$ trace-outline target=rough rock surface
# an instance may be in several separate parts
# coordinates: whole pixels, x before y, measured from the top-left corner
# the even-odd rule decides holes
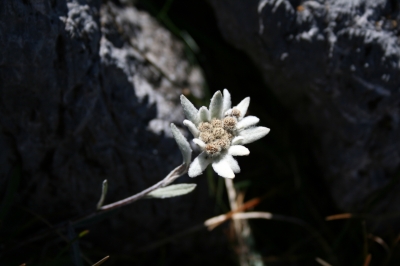
[[[215,12],[220,29],[226,40],[238,48],[247,52],[262,72],[263,78],[284,104],[291,110],[298,121],[309,128],[310,134],[316,136],[315,150],[334,198],[339,207],[348,211],[359,211],[364,208],[373,207],[379,212],[400,211],[400,200],[398,178],[400,167],[400,75],[400,48],[399,44],[400,22],[399,5],[397,1],[374,0],[323,0],[315,1],[285,0],[254,0],[250,1],[230,0],[209,0]],[[381,193],[385,194],[385,200],[374,206],[368,204],[374,202],[373,198]]]
[[[99,197],[102,180],[109,179],[109,191],[106,202],[115,201],[139,191],[157,182],[183,161],[180,152],[170,133],[169,125],[172,121],[180,125],[184,116],[178,100],[183,89],[199,90],[203,82],[198,70],[185,59],[183,45],[147,14],[130,7],[120,7],[97,0],[1,0],[0,6],[0,195],[4,195],[5,189],[13,168],[18,167],[22,170],[20,186],[15,201],[55,223],[94,209]],[[111,254],[117,252],[123,255],[132,254],[133,249],[150,243],[163,236],[181,231],[212,214],[206,204],[198,204],[206,200],[207,189],[203,178],[194,193],[184,198],[162,201],[146,201],[125,209],[119,216],[104,223],[99,228],[103,233],[97,236],[94,230],[90,248],[100,247]],[[169,250],[168,257],[174,259],[197,248],[200,255],[202,248],[219,250],[205,244],[209,235],[195,242],[185,241],[177,244]],[[155,257],[148,257],[149,263],[154,262]]]

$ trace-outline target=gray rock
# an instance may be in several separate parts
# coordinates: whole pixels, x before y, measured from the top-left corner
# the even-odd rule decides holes
[[[179,101],[179,96],[185,88],[198,90],[202,86],[203,78],[197,67],[191,66],[185,57],[183,44],[147,14],[132,7],[118,7],[112,4],[101,4],[101,0],[69,0],[65,1],[23,0],[5,0],[0,2],[0,191],[3,196],[14,166],[22,169],[20,186],[15,201],[52,222],[60,222],[95,209],[101,190],[101,182],[108,178],[109,188],[106,203],[121,199],[156,183],[182,162],[180,152],[169,130],[169,124],[173,122],[182,125],[183,113]],[[179,232],[212,215],[213,210],[205,204],[207,189],[204,179],[198,179],[199,185],[197,190],[185,199],[181,198],[162,201],[145,201],[124,209],[120,214],[100,224],[86,243],[83,239],[83,246],[100,249],[111,254],[129,255],[137,248],[159,239],[163,235]],[[209,235],[196,240],[188,240],[172,247],[168,255],[173,258],[196,249],[207,251],[216,247],[212,245],[206,246]],[[153,263],[156,258],[149,256],[147,260]]]
[[[373,0],[355,1],[343,0],[307,1],[267,0],[255,1],[209,0],[215,12],[221,32],[227,41],[247,53],[261,70],[264,80],[300,123],[310,128],[310,135],[316,135],[315,150],[335,201],[340,208],[347,211],[359,211],[372,208],[379,212],[400,211],[400,201],[398,175],[400,168],[400,89],[399,63],[400,51],[398,38],[400,27],[399,7],[397,1]],[[386,197],[376,205],[372,204],[379,193]]]

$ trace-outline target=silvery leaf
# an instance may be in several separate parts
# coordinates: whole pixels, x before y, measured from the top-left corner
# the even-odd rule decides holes
[[[196,126],[190,121],[188,120],[184,120],[183,123],[189,130],[196,139],[198,137],[200,133]]]
[[[236,108],[240,110],[240,115],[239,119],[243,118],[247,112],[250,102],[250,97],[247,97],[241,101],[236,107]]]
[[[199,120],[202,122],[209,122],[210,120],[210,113],[208,109],[204,106],[199,109]]]
[[[181,151],[185,165],[187,166],[188,168],[191,162],[191,156],[192,150],[189,143],[186,139],[182,134],[178,128],[172,123],[171,124],[171,130],[174,137]]]
[[[244,139],[244,137],[239,136],[235,136],[237,137],[234,137],[231,144],[234,145],[242,144],[242,142]]]
[[[197,138],[194,138],[192,141],[202,149],[205,149],[206,145],[203,141]]]
[[[229,167],[231,168],[234,173],[240,173],[240,168],[236,159],[233,158],[232,155],[226,154],[222,160],[223,160],[228,163]]]
[[[198,123],[198,111],[192,103],[183,95],[182,94],[180,98],[181,100],[181,104],[185,115],[187,119],[194,123],[196,126]]]
[[[227,178],[234,178],[235,176],[233,171],[228,161],[224,160],[226,158],[223,158],[211,164],[215,172],[222,177]]]
[[[223,92],[223,105],[222,114],[223,114],[231,108],[231,96],[228,90],[226,89],[224,89]]]
[[[226,110],[223,114],[225,116],[230,116],[232,112],[232,109],[230,109]]]
[[[260,119],[254,116],[248,116],[246,117],[245,117],[237,123],[236,127],[237,129],[241,129],[249,127],[254,125],[258,123]]]
[[[238,134],[243,137],[243,139],[240,144],[244,144],[251,143],[263,137],[269,133],[270,129],[265,127],[253,127],[255,128],[250,128],[242,131]]]
[[[245,147],[241,145],[232,145],[228,150],[228,154],[232,155],[233,156],[242,156],[249,155],[250,151]]]
[[[160,188],[157,189],[153,191],[146,195],[146,197],[155,198],[169,198],[183,195],[187,194],[191,192],[195,189],[196,185],[197,184],[174,184],[176,185],[171,185],[166,187]]]
[[[212,161],[212,159],[208,157],[206,152],[202,152],[193,160],[188,171],[188,175],[191,177],[195,177],[201,175],[206,168]]]
[[[215,118],[220,119],[222,115],[223,100],[222,95],[220,91],[217,91],[213,96],[211,100],[209,110],[210,110],[211,118],[211,119]]]

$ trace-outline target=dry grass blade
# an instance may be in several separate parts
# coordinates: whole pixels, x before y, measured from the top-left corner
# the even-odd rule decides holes
[[[390,213],[382,214],[378,216],[365,213],[357,213],[359,214],[352,213],[345,213],[332,215],[325,217],[325,220],[328,221],[346,219],[357,219],[376,220],[389,219],[393,218],[398,217],[400,216],[400,213],[396,212],[392,212],[394,213]]]
[[[368,234],[368,238],[372,240],[380,245],[384,248],[387,253],[390,253],[390,249],[389,247],[383,239],[379,237],[372,234]]]
[[[322,259],[318,257],[316,257],[315,260],[317,262],[321,265],[324,266],[330,266],[332,265],[328,263]]]
[[[110,256],[107,256],[105,257],[99,261],[92,265],[93,266],[98,266],[102,264],[107,260],[108,260]]]
[[[262,199],[260,198],[255,198],[245,203],[238,208],[229,212],[225,214],[214,217],[209,219],[204,222],[204,224],[210,231],[212,230],[227,220],[231,219],[234,214],[237,213],[242,212],[251,208],[252,208],[260,203]]]
[[[266,212],[249,212],[247,213],[237,213],[233,214],[232,218],[235,219],[267,219],[269,220],[273,218],[273,217],[272,213]]]
[[[363,266],[369,266],[372,258],[372,255],[370,254],[368,254],[364,262]]]
[[[327,221],[337,220],[344,219],[348,219],[353,218],[353,214],[349,213],[342,213],[344,214],[339,214],[327,216],[325,219]]]

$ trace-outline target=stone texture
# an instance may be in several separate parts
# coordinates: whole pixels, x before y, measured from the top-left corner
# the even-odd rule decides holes
[[[3,196],[13,168],[18,167],[22,170],[20,186],[15,201],[53,222],[59,222],[94,209],[99,198],[102,180],[109,179],[109,191],[106,202],[119,200],[157,182],[183,161],[169,128],[171,122],[181,125],[183,115],[178,96],[186,89],[199,92],[203,83],[203,78],[198,69],[186,60],[183,45],[146,13],[139,11],[132,7],[119,7],[111,3],[103,3],[99,0],[0,0],[0,192]],[[179,232],[212,215],[212,211],[206,203],[207,188],[204,179],[199,179],[198,189],[186,198],[180,198],[162,201],[152,200],[144,201],[125,209],[118,215],[97,226],[82,244],[84,248],[99,249],[111,254],[131,255],[134,250],[169,234]],[[182,241],[169,248],[168,259],[173,260],[195,249],[199,252],[218,251],[214,244],[206,245],[209,235],[198,239]],[[153,266],[155,257],[149,256],[145,261]],[[187,262],[200,258],[195,256]]]
[[[372,208],[380,212],[399,211],[400,202],[398,178],[400,167],[400,89],[399,63],[400,51],[399,41],[400,23],[399,5],[397,1],[373,0],[321,0],[317,1],[275,0],[234,1],[230,0],[208,0],[215,11],[221,32],[226,40],[237,48],[246,52],[260,69],[265,81],[298,121],[309,128],[310,136],[316,136],[315,151],[337,205],[342,209],[348,211],[359,211]],[[372,199],[382,192],[385,198],[375,205],[371,205]]]

